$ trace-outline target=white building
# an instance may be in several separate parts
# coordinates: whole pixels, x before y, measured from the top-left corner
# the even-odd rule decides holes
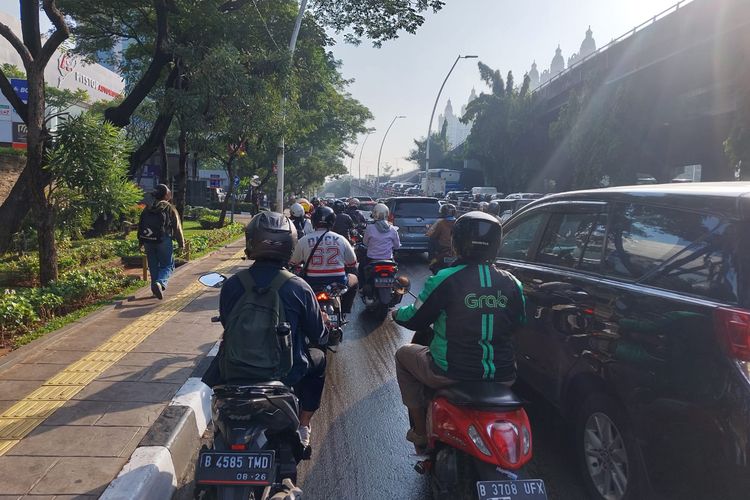
[[[443,113],[438,116],[438,127],[436,131],[438,133],[442,132],[443,124],[447,122],[447,137],[449,149],[453,149],[466,141],[471,131],[472,123],[463,124],[460,120],[466,112],[466,105],[462,106],[459,116],[454,114],[453,108],[450,98]],[[467,105],[477,97],[475,90],[473,88],[467,102]]]
[[[58,48],[45,68],[45,81],[48,86],[71,90],[84,89],[89,95],[89,103],[80,103],[67,111],[73,115],[81,113],[90,103],[103,100],[111,100],[119,96],[124,91],[124,82],[118,74],[98,64],[88,64]],[[22,148],[25,143],[25,127],[4,96],[0,93],[0,145],[14,145]],[[0,37],[0,63],[12,64],[23,70],[23,63],[16,51],[5,38]],[[0,22],[8,26],[18,37],[22,39],[21,21],[0,11]],[[54,129],[58,120],[54,119],[50,121],[50,128]]]

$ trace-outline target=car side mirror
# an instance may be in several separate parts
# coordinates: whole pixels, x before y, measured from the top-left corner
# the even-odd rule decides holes
[[[199,277],[198,281],[205,286],[213,288],[220,288],[226,280],[227,278],[221,274],[214,272],[203,275]]]

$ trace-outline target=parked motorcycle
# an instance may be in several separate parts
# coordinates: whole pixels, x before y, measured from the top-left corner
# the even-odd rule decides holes
[[[298,400],[291,389],[279,381],[267,381],[244,385],[231,385],[215,386],[212,398],[212,416],[214,427],[213,443],[210,447],[204,446],[199,454],[195,472],[196,498],[216,498],[220,500],[267,500],[273,498],[299,498],[303,492],[293,484],[297,482],[297,465],[301,460],[310,458],[311,448],[303,446],[297,432],[299,425],[299,413]],[[291,354],[291,332],[288,324],[284,323],[278,327],[278,338],[283,352]],[[224,283],[225,277],[217,273],[211,273],[198,278],[203,285],[218,288]]]

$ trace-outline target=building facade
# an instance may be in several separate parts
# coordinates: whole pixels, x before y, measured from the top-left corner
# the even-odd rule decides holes
[[[540,74],[535,60],[528,74],[530,78],[530,86],[533,91],[547,83],[553,78],[566,70],[566,62],[559,44],[548,69],[544,69]],[[595,39],[593,37],[593,32],[589,26],[578,52],[571,55],[567,61],[567,68],[569,68],[597,51]]]

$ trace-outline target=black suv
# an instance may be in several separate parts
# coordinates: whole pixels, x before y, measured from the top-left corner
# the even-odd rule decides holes
[[[620,499],[651,498],[747,498],[750,493],[750,235],[750,182],[636,186],[550,195],[523,208],[508,220],[497,266],[512,272],[522,283],[526,294],[528,322],[517,338],[519,379],[557,407],[575,430],[573,443],[584,479],[592,498]]]

